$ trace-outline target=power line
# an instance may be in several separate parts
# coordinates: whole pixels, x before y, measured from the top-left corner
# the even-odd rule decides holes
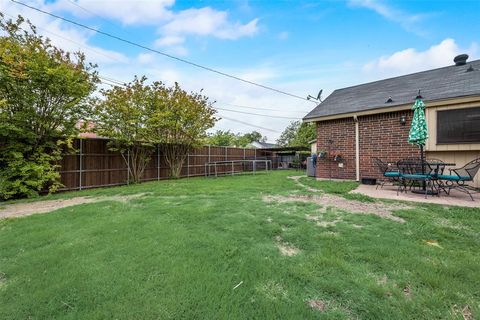
[[[288,119],[293,120],[300,120],[300,118],[289,117],[279,116],[270,115],[254,113],[248,112],[240,111],[229,109],[217,107],[214,106],[215,109],[231,112],[239,113],[243,114],[259,116],[267,117],[272,118]]]
[[[118,26],[113,23],[110,21],[106,19],[100,15],[90,10],[85,8],[76,2],[72,0],[68,0],[68,2],[88,13],[97,17],[111,25],[117,28]]]
[[[306,111],[304,110],[281,110],[270,108],[255,107],[240,105],[223,102],[219,102],[221,103],[230,106],[241,108],[251,109],[269,111],[273,111],[287,113],[307,113],[311,111],[311,110]]]
[[[292,97],[303,100],[308,101],[315,103],[303,97],[284,91],[235,76],[212,68],[201,65],[197,63],[186,60],[146,46],[121,37],[88,26],[83,24],[63,17],[43,10],[15,0],[10,0],[10,1],[36,11],[78,26],[103,35],[145,50],[159,54],[167,57],[190,65],[201,69],[221,75],[232,79],[253,85],[268,90]]]
[[[260,126],[254,125],[250,123],[245,122],[235,119],[231,119],[233,118],[226,117],[220,114],[219,116],[223,119],[229,120],[230,121],[235,122],[252,127],[253,127],[276,133],[280,133],[279,131],[275,130]]]

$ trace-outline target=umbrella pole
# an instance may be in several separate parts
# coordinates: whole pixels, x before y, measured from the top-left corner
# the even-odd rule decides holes
[[[420,145],[420,154],[422,170],[422,175],[425,175],[425,171],[424,154],[424,149],[423,145]],[[426,189],[426,184],[424,180],[422,183],[422,188],[424,192]]]

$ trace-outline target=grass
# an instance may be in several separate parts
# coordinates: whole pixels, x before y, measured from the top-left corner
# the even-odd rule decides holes
[[[307,202],[264,202],[261,195],[310,194],[287,176],[293,172],[279,171],[264,175],[227,177],[215,179],[196,178],[60,194],[49,198],[67,198],[82,195],[109,195],[149,193],[128,202],[106,201],[64,208],[50,213],[21,218],[0,220],[0,319],[362,319],[463,319],[464,314],[480,317],[480,233],[480,209],[419,205],[394,212],[408,222],[403,224],[371,215],[360,215],[330,208],[320,216],[322,220],[339,222],[324,228],[304,218],[306,214],[318,214],[319,205]],[[356,184],[308,180],[307,185],[343,196]],[[282,256],[277,247],[279,241],[301,250],[296,256]],[[309,307],[310,300],[319,300],[326,307],[321,311]]]

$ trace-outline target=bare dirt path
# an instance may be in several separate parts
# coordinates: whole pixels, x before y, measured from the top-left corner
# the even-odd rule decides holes
[[[139,194],[111,196],[89,197],[77,197],[69,199],[48,200],[14,204],[7,205],[0,209],[0,219],[5,218],[28,216],[33,214],[46,213],[62,208],[77,205],[105,201],[115,201],[126,202],[132,199],[144,196],[147,193],[137,193]]]
[[[394,204],[389,204],[381,202],[363,202],[355,200],[349,200],[339,196],[324,193],[318,189],[312,188],[301,183],[299,179],[305,176],[290,176],[287,178],[294,180],[296,184],[311,192],[316,192],[320,195],[306,196],[299,195],[281,196],[266,196],[262,198],[266,202],[290,202],[294,201],[307,202],[311,202],[322,206],[323,207],[332,207],[358,214],[372,214],[384,218],[398,222],[403,223],[406,221],[398,216],[393,215],[393,210],[410,209],[411,207],[400,203]]]

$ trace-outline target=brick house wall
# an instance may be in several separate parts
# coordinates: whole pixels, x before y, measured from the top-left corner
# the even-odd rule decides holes
[[[317,152],[327,151],[327,155],[326,159],[321,159],[320,156],[317,160],[317,177],[325,178],[348,179],[355,179],[355,124],[352,118],[347,118],[343,119],[339,119],[317,122]],[[338,166],[339,163],[332,160],[332,154],[339,153],[343,156],[343,167]]]
[[[395,162],[402,159],[412,157],[419,157],[419,147],[412,145],[407,142],[413,111],[399,111],[358,117],[359,127],[360,178],[365,177],[381,179],[382,177],[372,161],[372,157],[377,157],[387,162]],[[317,122],[317,152],[327,151],[328,155],[326,159],[317,159],[317,177],[324,178],[349,179],[356,179],[355,129],[355,123],[352,117],[348,118],[323,121]],[[343,167],[339,167],[339,162],[333,162],[331,155],[339,152],[343,158]],[[405,125],[400,124],[401,115],[407,116]]]

